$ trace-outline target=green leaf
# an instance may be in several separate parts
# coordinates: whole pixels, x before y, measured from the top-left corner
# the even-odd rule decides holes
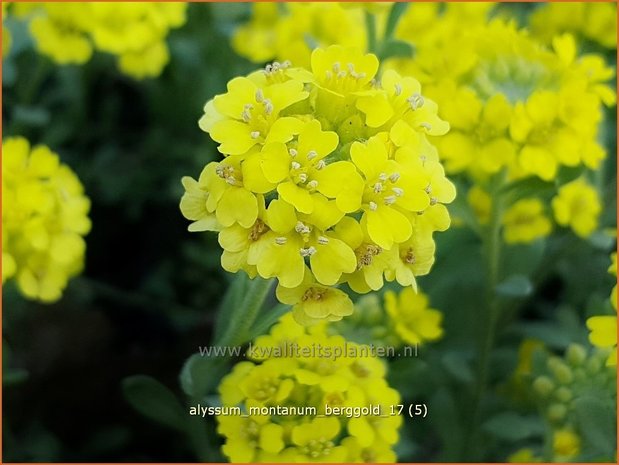
[[[272,325],[278,321],[281,316],[288,312],[291,308],[289,305],[279,304],[269,310],[264,314],[260,315],[254,325],[251,329],[249,335],[249,339],[252,340],[258,336],[265,334],[269,330]]]
[[[574,400],[573,406],[579,430],[585,443],[585,447],[593,451],[598,455],[614,456],[616,445],[616,408],[609,399],[603,400],[597,397],[589,396],[584,396]]]
[[[380,49],[379,55],[381,60],[393,57],[412,58],[414,54],[414,47],[410,43],[399,40],[391,39],[386,41],[381,44]]]
[[[482,424],[482,429],[499,439],[513,442],[522,440],[534,436],[540,436],[544,433],[544,428],[539,418],[532,416],[523,416],[513,412],[504,412],[494,416]]]
[[[405,13],[409,6],[409,2],[395,2],[390,10],[386,25],[385,32],[385,39],[390,39],[394,34],[400,19],[403,14]]]
[[[250,281],[248,276],[245,272],[237,273],[232,283],[228,288],[219,307],[217,318],[215,324],[214,340],[218,340],[221,335],[224,334],[231,321],[229,317],[230,309],[238,308],[241,304],[246,293]]]
[[[126,400],[139,412],[143,415],[161,424],[180,431],[184,431],[187,417],[183,408],[176,396],[167,388],[152,377],[141,375],[136,375],[124,379],[122,383],[123,394]]]
[[[198,353],[195,353],[186,360],[180,373],[180,383],[184,392],[191,397],[198,399],[202,398],[213,390],[221,378],[227,370],[226,360],[223,358],[210,358],[202,356]]]
[[[496,293],[505,297],[525,297],[530,295],[533,291],[533,285],[528,277],[523,275],[512,275],[496,286]]]
[[[442,358],[443,365],[447,371],[449,373],[457,380],[464,383],[473,383],[474,379],[474,375],[469,364],[468,358],[461,352],[447,352]]]

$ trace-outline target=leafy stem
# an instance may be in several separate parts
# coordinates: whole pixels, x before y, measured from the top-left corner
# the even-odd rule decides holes
[[[470,438],[465,444],[477,444],[480,427],[482,400],[487,392],[491,353],[495,342],[497,325],[501,314],[501,310],[496,290],[500,280],[501,244],[501,221],[505,204],[505,197],[499,194],[504,182],[504,174],[499,174],[492,184],[491,189],[492,204],[489,221],[486,227],[482,232],[482,241],[486,273],[485,315],[483,320],[485,324],[482,333],[476,384],[474,388],[472,407]]]

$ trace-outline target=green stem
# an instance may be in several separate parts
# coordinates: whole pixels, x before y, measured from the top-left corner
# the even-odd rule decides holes
[[[485,325],[480,348],[477,379],[473,396],[470,435],[470,439],[465,442],[465,449],[479,443],[478,438],[481,420],[481,411],[482,401],[487,391],[491,353],[494,346],[497,326],[501,311],[496,293],[496,289],[500,279],[501,241],[501,221],[504,207],[502,197],[497,193],[502,185],[502,177],[498,178],[492,191],[492,207],[489,222],[482,238],[483,242],[486,272],[486,306]],[[467,455],[471,451],[466,449]]]
[[[241,345],[247,342],[249,331],[254,323],[258,314],[264,303],[272,286],[273,281],[256,277],[250,283],[245,296],[241,303],[238,307],[230,309],[230,318],[226,329],[221,337],[217,339],[216,345],[225,345],[229,346],[236,345]],[[225,308],[220,311],[226,311]]]
[[[365,11],[365,19],[368,41],[368,51],[371,53],[377,53],[377,47],[376,24],[376,20],[375,15],[367,11]]]

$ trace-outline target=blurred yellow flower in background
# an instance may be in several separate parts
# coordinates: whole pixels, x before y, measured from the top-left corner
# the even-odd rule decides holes
[[[518,243],[527,243],[532,242],[537,239],[549,235],[552,229],[552,224],[550,220],[544,213],[545,207],[541,200],[533,198],[520,200],[513,204],[505,213],[503,217],[504,235],[505,242],[509,244]]]
[[[597,229],[599,216],[602,210],[602,206],[596,189],[581,178],[564,185],[559,188],[558,195],[552,199],[552,206],[555,218],[558,224],[564,226],[569,226],[578,236],[587,237]]]
[[[3,251],[2,258],[3,270],[2,281],[13,278],[24,297],[45,302],[53,302],[59,299],[70,278],[80,273],[83,267],[86,244],[83,238],[90,230],[91,224],[88,214],[91,202],[84,194],[82,184],[70,168],[59,161],[59,157],[46,146],[31,147],[26,139],[19,137],[5,139],[2,144],[2,229]]]
[[[443,316],[440,311],[429,308],[429,300],[427,296],[420,292],[416,292],[409,287],[404,289],[397,295],[392,291],[385,292],[384,298],[386,311],[394,326],[397,333],[404,342],[408,344],[419,344],[434,341],[442,337],[443,331],[441,324]]]

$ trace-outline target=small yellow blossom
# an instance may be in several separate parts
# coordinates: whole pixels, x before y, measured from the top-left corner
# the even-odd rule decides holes
[[[522,448],[510,455],[507,459],[509,463],[542,463],[542,458],[535,455],[532,449],[528,448]]]
[[[569,429],[562,429],[554,432],[553,441],[553,450],[556,461],[563,461],[571,459],[577,456],[580,452],[580,437],[574,432]]]
[[[509,208],[504,214],[502,220],[504,228],[503,234],[505,242],[509,244],[518,243],[528,243],[549,235],[552,229],[552,222],[544,215],[544,204],[538,199],[524,199],[518,201]]]
[[[492,200],[488,193],[479,186],[474,184],[467,193],[467,200],[476,216],[479,223],[483,225],[489,222],[492,206]]]
[[[582,237],[586,237],[596,230],[598,223],[598,219],[602,209],[600,200],[597,191],[583,179],[577,179],[559,188],[558,195],[552,199],[552,206],[555,218],[559,225],[571,227],[578,236]]]
[[[387,291],[384,296],[385,302],[385,308],[395,327],[397,333],[405,343],[412,344],[419,344],[434,341],[442,337],[443,331],[441,324],[443,316],[440,311],[428,307],[429,301],[427,296],[420,292],[415,292],[411,287],[407,287],[397,295],[392,291]]]

